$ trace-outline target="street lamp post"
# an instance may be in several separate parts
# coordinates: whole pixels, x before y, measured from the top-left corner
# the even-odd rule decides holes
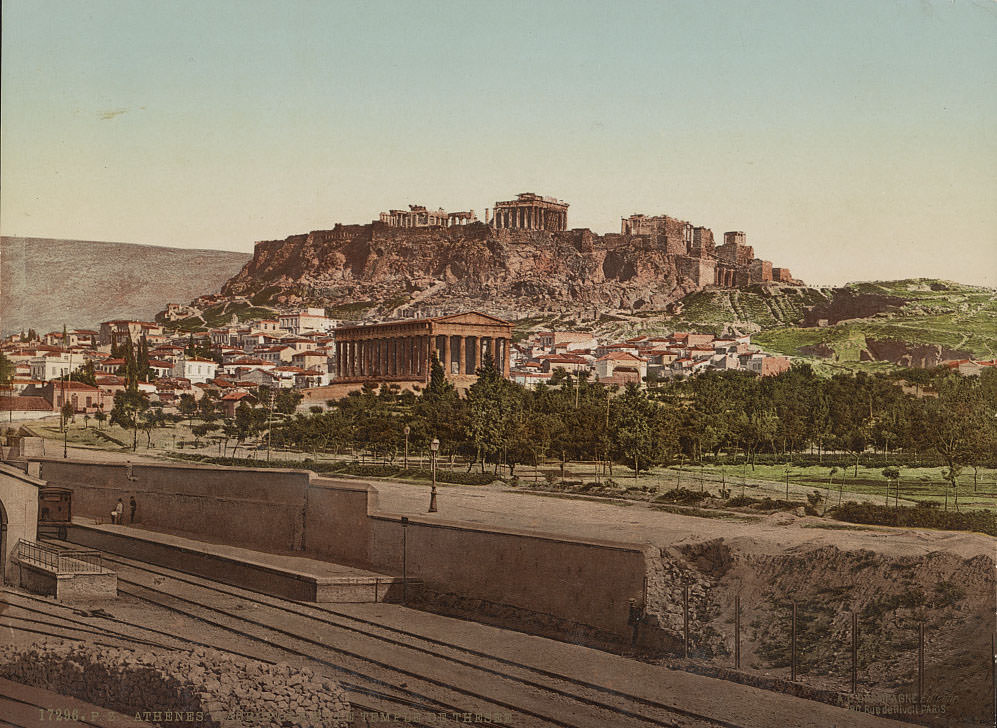
[[[437,512],[437,500],[436,477],[437,455],[440,445],[440,441],[435,436],[430,444],[430,448],[432,455],[432,483],[430,503],[428,512],[432,513]]]
[[[275,388],[270,390],[267,426],[267,461],[269,464],[271,457],[272,431],[272,419],[275,402],[276,392]]]
[[[405,438],[404,448],[404,468],[407,472],[408,466],[409,438],[411,430],[410,426],[406,425],[403,430]]]

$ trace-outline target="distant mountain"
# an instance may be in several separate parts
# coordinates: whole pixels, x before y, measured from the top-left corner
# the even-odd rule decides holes
[[[102,321],[118,318],[150,319],[169,302],[186,302],[199,295],[217,290],[251,259],[251,254],[225,251],[184,249],[124,243],[99,242],[5,236],[0,239],[0,332],[7,334],[31,327],[40,333],[62,329],[63,323],[70,328],[94,328]]]

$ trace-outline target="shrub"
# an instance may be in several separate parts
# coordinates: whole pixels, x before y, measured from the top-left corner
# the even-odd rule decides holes
[[[807,495],[807,503],[804,509],[805,514],[814,516],[819,514],[818,513],[817,509],[824,498],[818,490],[813,490],[813,493]]]
[[[913,507],[898,508],[868,503],[858,503],[850,501],[842,505],[832,508],[829,512],[833,518],[846,522],[904,527],[921,527],[963,531],[975,531],[997,537],[997,515],[987,510],[963,512],[941,511],[934,507],[927,507],[921,504]]]
[[[726,505],[730,507],[742,507],[751,506],[760,502],[758,499],[748,496],[735,496],[737,497],[731,498],[727,501]]]
[[[763,511],[792,510],[799,506],[799,503],[780,499],[774,499],[766,497],[758,502],[752,507],[758,510]]]
[[[935,586],[935,598],[933,601],[933,607],[949,607],[954,605],[965,597],[966,593],[964,589],[958,585],[950,581],[940,581]]]
[[[684,488],[674,488],[656,497],[654,502],[672,503],[688,505],[694,505],[703,501],[706,496],[702,493]]]

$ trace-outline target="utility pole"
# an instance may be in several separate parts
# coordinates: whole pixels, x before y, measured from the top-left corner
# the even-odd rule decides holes
[[[70,350],[67,378],[63,380],[63,398],[63,410],[68,402],[67,395],[67,381],[71,391],[72,359],[72,353]],[[68,431],[69,419],[64,416],[64,459],[68,459]]]
[[[269,401],[267,439],[267,462],[269,463],[271,459],[272,429],[272,416],[275,403],[276,390],[271,387]]]
[[[403,431],[405,440],[404,443],[404,470],[408,470],[409,439],[409,437],[411,430],[410,425],[405,425]]]

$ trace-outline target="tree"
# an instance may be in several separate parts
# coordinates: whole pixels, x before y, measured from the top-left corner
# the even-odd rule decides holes
[[[13,379],[16,369],[14,364],[7,356],[0,352],[0,386],[6,387],[9,386]]]
[[[137,450],[137,434],[139,426],[139,415],[150,407],[150,403],[146,395],[139,391],[137,385],[115,393],[114,400],[114,405],[110,414],[110,422],[118,424],[122,427],[133,431],[133,451]]]
[[[483,473],[487,457],[499,453],[508,444],[509,420],[517,403],[510,383],[503,379],[494,365],[494,361],[490,353],[483,355],[481,367],[477,371],[477,380],[469,389],[467,397],[467,436],[475,451],[475,462],[480,461]],[[496,458],[496,469],[499,462]]]
[[[219,409],[219,403],[214,393],[210,390],[205,392],[204,396],[197,402],[197,411],[200,418],[206,422],[212,422],[220,418]]]
[[[72,376],[72,380],[91,386],[97,386],[96,381],[96,372],[93,360],[88,360],[76,369]]]
[[[652,430],[653,406],[637,383],[628,383],[623,393],[613,401],[611,413],[611,447],[617,461],[632,465],[636,479],[641,469],[647,470],[657,461]]]
[[[277,388],[272,390],[270,387],[264,385],[256,388],[256,399],[260,404],[269,408],[270,404],[271,396],[273,397],[273,412],[283,415],[292,415],[296,411],[297,407],[303,399],[303,394],[298,390],[286,388]]]
[[[144,334],[139,340],[136,355],[136,376],[141,381],[148,381],[152,376],[152,370],[150,364],[148,342]]]
[[[195,437],[195,446],[199,446],[199,438],[205,437],[212,432],[222,429],[221,425],[213,423],[201,423],[203,424],[194,425],[191,430]]]
[[[9,397],[13,398],[13,380],[16,370],[15,364],[0,351],[0,388],[7,389]]]
[[[191,427],[193,417],[198,411],[198,404],[193,395],[184,393],[180,396],[178,404],[178,410],[180,414],[188,419],[188,426]]]
[[[883,477],[887,480],[886,501],[887,506],[889,502],[889,485],[891,481],[894,481],[896,486],[896,506],[899,507],[899,485],[900,471],[898,467],[894,466],[890,466],[883,469],[882,472]]]
[[[266,410],[255,408],[245,402],[241,402],[235,412],[235,417],[222,427],[226,438],[236,438],[236,445],[233,451],[233,457],[242,443],[264,430],[266,423]]]
[[[408,423],[412,428],[410,442],[418,447],[427,445],[434,437],[440,440],[440,455],[454,456],[464,440],[464,434],[467,428],[466,417],[467,411],[466,402],[460,398],[451,382],[447,380],[441,364],[434,353],[431,364],[429,382],[411,408],[411,417]]]
[[[64,431],[67,429],[69,421],[74,416],[74,409],[72,404],[66,400],[60,409],[60,429]]]
[[[163,412],[161,405],[152,405],[147,409],[141,413],[140,425],[147,437],[147,448],[151,447],[151,433],[154,428],[165,426],[167,420],[166,416]]]
[[[981,436],[980,431],[988,431],[992,426],[993,403],[985,397],[981,397],[980,382],[956,374],[937,383],[938,396],[925,404],[929,426],[925,433],[928,445],[942,457],[948,467],[944,474],[954,491],[956,511],[958,508],[958,477],[964,466],[987,455],[976,450],[979,443],[988,441],[986,435]]]

